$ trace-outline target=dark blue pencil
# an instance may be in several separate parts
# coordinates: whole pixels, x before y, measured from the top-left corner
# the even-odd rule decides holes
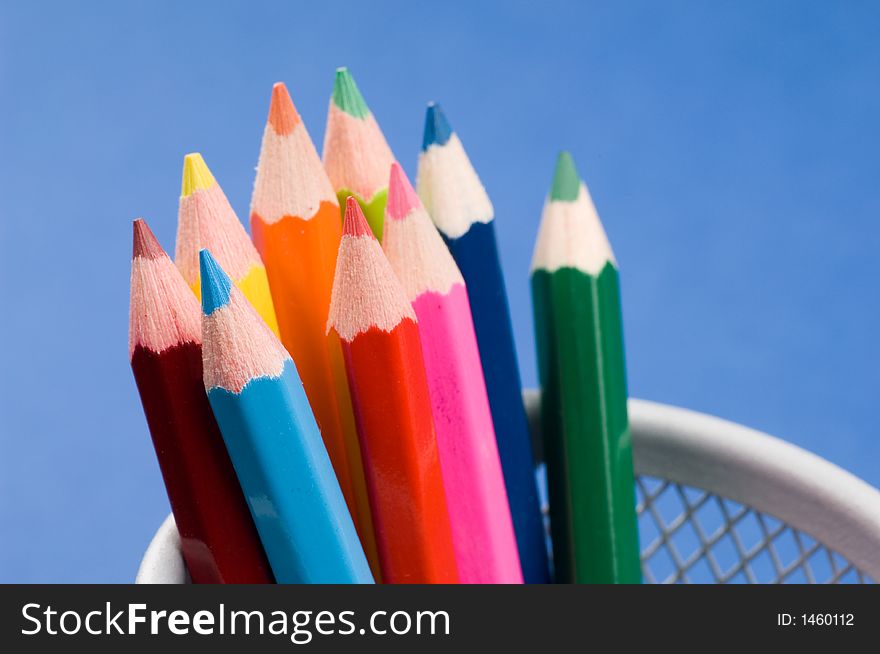
[[[425,206],[445,240],[466,282],[504,477],[525,581],[529,583],[549,583],[549,570],[545,534],[538,498],[530,436],[521,394],[521,384],[504,282],[499,261],[493,223],[493,207],[457,136],[452,130],[439,106],[433,103],[428,106],[422,149],[419,158],[417,190]]]

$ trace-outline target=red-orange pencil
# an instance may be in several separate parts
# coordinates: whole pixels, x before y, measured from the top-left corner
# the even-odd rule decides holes
[[[347,198],[345,220],[337,261],[327,329],[337,332],[341,340],[361,445],[383,579],[386,583],[457,583],[458,577],[428,387],[415,313],[354,198]]]

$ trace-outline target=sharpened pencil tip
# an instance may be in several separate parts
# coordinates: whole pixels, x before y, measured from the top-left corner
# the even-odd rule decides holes
[[[568,151],[563,151],[558,155],[550,196],[551,201],[565,201],[572,202],[577,200],[580,190],[581,182],[572,157]]]
[[[273,87],[268,120],[275,132],[279,135],[285,135],[291,132],[300,120],[300,118],[286,86],[283,82],[276,82]]]
[[[422,151],[427,150],[430,145],[443,145],[447,143],[452,134],[452,129],[440,105],[434,102],[429,102],[427,107],[423,138]]]
[[[404,218],[414,209],[421,206],[421,202],[402,168],[398,163],[394,162],[391,167],[386,208],[385,212],[387,217],[393,220],[399,220]]]
[[[201,249],[199,254],[200,262],[201,290],[202,309],[205,316],[209,315],[218,309],[228,304],[232,288],[231,280],[212,255],[207,249]]]
[[[133,251],[132,258],[141,257],[149,259],[155,259],[165,255],[165,252],[146,223],[141,217],[133,221]]]
[[[354,196],[348,196],[346,200],[346,205],[343,229],[343,234],[356,237],[368,235],[372,238],[375,238],[368,224],[361,208],[357,200]]]
[[[337,107],[355,118],[364,119],[370,115],[370,111],[361,94],[352,76],[346,67],[341,67],[336,70],[332,100]]]
[[[200,153],[189,153],[184,158],[184,163],[182,181],[181,196],[186,197],[201,189],[205,190],[210,188],[217,183],[202,157]]]

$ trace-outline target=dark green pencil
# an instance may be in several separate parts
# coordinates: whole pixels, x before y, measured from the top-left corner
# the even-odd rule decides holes
[[[543,213],[533,259],[531,281],[542,396],[542,424],[549,485],[555,576],[557,582],[582,583],[641,583],[641,577],[631,444],[627,413],[627,395],[618,270],[611,248],[585,185],[580,180],[570,155],[564,151],[558,158],[552,189]]]

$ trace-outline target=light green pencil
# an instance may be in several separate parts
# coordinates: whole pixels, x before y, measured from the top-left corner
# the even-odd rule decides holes
[[[395,160],[382,132],[362,96],[353,78],[346,68],[339,68],[336,73],[333,92],[329,106],[323,151],[323,160],[326,171],[336,193],[343,213],[347,197],[352,196],[357,199],[376,238],[381,242],[383,230],[384,216],[391,165]]]

